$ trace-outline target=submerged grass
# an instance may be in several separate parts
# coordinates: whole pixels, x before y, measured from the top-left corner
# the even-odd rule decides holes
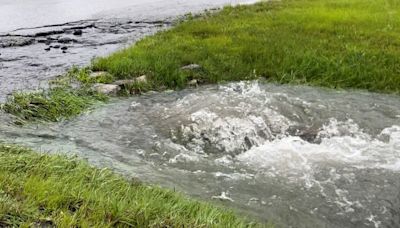
[[[314,85],[335,88],[353,88],[379,92],[398,93],[400,88],[400,2],[393,0],[282,0],[235,7],[227,7],[217,14],[206,14],[202,17],[183,22],[173,29],[148,37],[129,48],[118,52],[108,57],[96,59],[91,67],[95,70],[109,71],[115,78],[131,78],[145,74],[151,79],[154,86],[166,86],[172,88],[183,88],[192,78],[208,83],[224,81],[253,79],[261,76],[273,82]],[[188,72],[180,68],[191,63],[202,65],[201,73]]]
[[[17,117],[19,123],[23,123],[27,121],[50,121],[54,122],[73,117],[80,114],[85,110],[98,101],[104,101],[107,97],[97,94],[90,94],[86,91],[82,90],[77,90],[62,88],[58,88],[47,91],[28,93],[15,93],[12,98],[8,100],[8,102],[2,105],[2,109],[8,113],[12,114]]]
[[[88,77],[89,73],[87,69],[81,69],[73,68],[68,74],[53,81],[53,87],[46,91],[30,92],[19,92],[15,93],[8,99],[6,103],[1,105],[2,110],[17,117],[15,123],[22,124],[31,121],[48,121],[55,122],[77,116],[86,110],[95,103],[100,101],[105,102],[108,97],[97,92],[91,89],[91,83],[93,83],[113,80],[107,75],[94,79]],[[75,88],[71,85],[76,82],[80,83],[78,88]]]
[[[124,88],[125,94],[138,93],[154,89],[177,88],[204,83],[256,79],[262,77],[271,82],[314,85],[335,88],[346,88],[363,89],[376,92],[400,93],[400,1],[390,0],[283,0],[263,2],[253,5],[227,7],[216,13],[206,13],[199,17],[190,17],[169,31],[164,31],[144,39],[133,46],[106,57],[96,59],[91,66],[92,71],[106,71],[107,73],[99,77],[89,77],[90,69],[72,69],[67,78],[71,78],[86,86],[96,83],[109,83],[116,80],[135,78],[146,74],[146,83],[134,83]],[[24,120],[37,120],[56,121],[79,114],[100,97],[96,94],[88,93],[87,89],[76,91],[69,89],[68,85],[63,89],[57,89],[39,93],[25,93],[15,94],[2,109],[17,116]],[[202,67],[189,70],[181,68],[191,64],[196,64]]]
[[[201,203],[187,198],[177,193],[146,185],[133,180],[129,181],[105,169],[96,169],[83,162],[76,159],[57,156],[42,155],[23,148],[0,144],[0,227],[123,227],[259,227],[260,225],[247,222],[230,211],[219,208],[206,203]]]

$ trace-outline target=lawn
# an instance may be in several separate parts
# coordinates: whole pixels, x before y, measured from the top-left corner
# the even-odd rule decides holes
[[[179,89],[194,85],[263,78],[269,82],[280,83],[301,84],[339,89],[359,89],[376,92],[400,94],[400,1],[392,0],[283,0],[262,2],[252,5],[229,7],[217,12],[206,12],[202,15],[190,16],[171,29],[143,39],[130,47],[117,52],[107,57],[95,59],[89,67],[82,69],[73,69],[65,76],[82,84],[83,89],[76,91],[67,82],[63,87],[37,93],[18,93],[9,99],[1,109],[18,117],[17,123],[23,124],[28,121],[58,121],[71,118],[82,113],[94,103],[106,99],[91,91],[90,86],[94,83],[136,78],[145,75],[147,80],[145,84],[141,83],[127,86],[132,91],[144,92],[150,90]],[[91,71],[106,71],[107,78],[89,78]],[[190,64],[198,66],[192,69],[184,68]]]
[[[136,180],[128,180],[106,169],[91,168],[87,163],[74,158],[53,155],[51,156],[38,153],[19,147],[0,144],[0,227],[123,227],[260,227],[260,225],[248,222],[231,211],[208,204],[190,200],[178,193],[141,183]]]
[[[235,7],[227,7],[217,13],[206,13],[200,17],[193,17],[172,29],[144,39],[131,47],[118,52],[108,57],[97,59],[92,66],[94,70],[108,71],[117,78],[133,78],[144,74],[151,78],[155,87],[184,88],[193,78],[202,83],[215,83],[223,81],[249,80],[262,77],[271,82],[301,84],[334,88],[357,89],[388,93],[400,93],[400,1],[392,0],[282,0]],[[188,71],[180,68],[189,64],[199,64],[202,68],[195,71]]]
[[[360,89],[377,92],[399,94],[400,87],[400,0],[282,0],[225,8],[217,13],[206,12],[200,16],[191,16],[171,29],[146,38],[126,49],[117,52],[107,57],[95,59],[89,68],[70,71],[67,82],[44,92],[16,94],[1,106],[3,110],[18,117],[17,123],[28,121],[59,121],[79,115],[95,103],[105,101],[106,97],[90,90],[93,83],[132,78],[146,75],[147,85],[140,85],[143,90],[181,89],[191,84],[202,84],[263,78],[270,82],[300,84],[341,89]],[[34,226],[85,227],[245,227],[254,226],[232,212],[207,204],[188,199],[180,194],[121,177],[108,170],[94,168],[75,158],[43,155],[20,147],[0,145],[0,226],[30,227]],[[108,76],[97,80],[88,77],[91,71],[106,71]],[[197,64],[195,69],[181,68],[191,64]],[[72,86],[76,81],[82,83],[79,89]]]

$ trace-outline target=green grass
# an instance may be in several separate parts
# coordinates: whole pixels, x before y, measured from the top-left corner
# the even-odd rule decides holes
[[[78,70],[77,68],[73,68],[68,74],[53,81],[53,87],[46,91],[30,92],[19,92],[15,93],[8,99],[6,103],[1,105],[2,110],[17,117],[15,123],[22,124],[34,121],[48,121],[55,122],[77,116],[89,108],[94,104],[98,102],[103,102],[107,100],[107,96],[97,93],[90,88],[91,84],[98,82],[111,81],[110,76],[105,76],[94,79],[88,77],[89,73],[87,69]],[[72,83],[80,83],[79,88],[73,88]]]
[[[263,77],[272,82],[302,84],[335,88],[351,88],[390,93],[400,93],[400,1],[394,0],[283,0],[281,1],[263,2],[255,5],[228,7],[215,14],[206,14],[201,17],[184,22],[172,29],[144,39],[133,46],[107,57],[94,60],[92,68],[96,70],[108,71],[116,78],[131,78],[146,74],[151,80],[154,87],[184,88],[189,80],[195,79],[207,83],[253,79]],[[189,72],[181,70],[181,67],[195,62],[203,67],[199,72]]]
[[[12,114],[17,117],[16,123],[22,124],[29,121],[50,121],[54,122],[71,118],[80,114],[89,108],[90,106],[99,101],[105,101],[106,97],[99,94],[91,93],[87,93],[87,91],[62,88],[56,88],[48,91],[20,93],[15,93],[6,103],[2,105],[2,109],[6,112]]]
[[[122,177],[117,175],[106,169],[96,169],[77,159],[60,156],[38,154],[29,150],[18,147],[0,144],[0,227],[32,227],[36,225],[54,225],[58,227],[260,227],[261,225],[247,222],[230,211],[204,203],[190,200],[178,193],[143,184],[133,180],[129,181]]]
[[[94,71],[104,71],[109,72],[97,78],[89,77],[90,69],[72,69],[66,78],[73,79],[87,87],[94,83],[108,83],[120,79],[127,79],[145,75],[148,80],[145,84],[135,84],[127,86],[120,94],[139,93],[153,89],[160,90],[168,88],[176,89],[185,88],[194,78],[199,84],[265,78],[270,82],[298,84],[344,89],[363,89],[376,92],[400,93],[400,1],[392,0],[283,0],[279,1],[261,2],[254,5],[227,7],[216,13],[207,12],[200,16],[188,17],[188,20],[180,23],[174,28],[143,39],[131,47],[115,53],[110,56],[94,60],[90,68]],[[97,100],[97,95],[69,89],[58,89],[40,93],[29,93],[15,94],[2,109],[17,116],[23,120],[35,120],[56,121],[72,117],[81,113]],[[194,64],[202,65],[199,70],[182,70],[183,65]]]

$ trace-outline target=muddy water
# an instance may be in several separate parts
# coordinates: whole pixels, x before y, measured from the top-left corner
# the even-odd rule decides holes
[[[306,87],[280,86],[256,82],[241,82],[215,86],[208,86],[176,92],[152,93],[137,97],[118,99],[72,121],[55,124],[20,128],[5,124],[0,126],[0,137],[6,141],[27,145],[43,151],[74,153],[101,167],[110,167],[128,176],[134,176],[146,181],[179,190],[200,198],[225,204],[265,221],[271,220],[283,227],[400,227],[400,97],[359,92],[333,91]]]
[[[16,90],[34,90],[40,88],[46,88],[46,83],[50,78],[63,73],[73,65],[83,66],[88,64],[93,58],[111,53],[161,29],[169,27],[171,21],[177,17],[189,12],[197,12],[209,8],[220,7],[227,4],[249,3],[254,1],[246,0],[201,0],[191,1],[173,0],[169,1],[153,0],[65,0],[0,0],[0,102],[4,101],[7,95]]]

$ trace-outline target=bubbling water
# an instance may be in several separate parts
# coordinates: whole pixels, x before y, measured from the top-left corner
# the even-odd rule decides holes
[[[96,165],[110,167],[127,175],[133,175],[149,182],[175,188],[197,197],[220,202],[266,221],[273,221],[279,226],[292,227],[400,227],[400,118],[400,101],[397,96],[383,95],[361,92],[336,91],[297,86],[281,86],[254,81],[233,83],[216,86],[208,86],[176,92],[152,93],[133,98],[117,100],[75,120],[45,127],[15,128],[9,125],[0,125],[0,135],[7,140],[50,151],[73,151]]]

